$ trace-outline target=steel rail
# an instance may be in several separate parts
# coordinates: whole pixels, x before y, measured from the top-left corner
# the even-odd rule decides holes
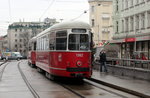
[[[87,98],[85,97],[79,93],[72,89],[68,87],[61,83],[57,82],[57,83],[69,91],[78,96],[81,98]]]
[[[1,62],[0,66],[6,63],[8,61],[6,61],[2,63]]]
[[[99,80],[97,80],[93,78],[85,78],[91,81],[95,82],[99,84],[107,86],[111,88],[115,88],[114,89],[122,91],[132,95],[137,96],[143,98],[150,98],[150,96],[148,95],[143,94],[139,92],[125,88],[119,86],[109,83]]]
[[[0,70],[0,81],[1,81],[3,75],[3,73],[6,67],[9,63],[7,63],[7,61],[6,61],[0,64],[0,66],[4,65],[4,67],[2,68],[2,70]],[[7,64],[5,64],[6,62]],[[5,65],[4,64],[5,64]]]
[[[84,79],[85,83],[86,83],[93,86],[106,91],[108,92],[116,95],[123,98],[129,98],[125,96],[115,92],[111,90],[109,90],[103,87],[99,87],[99,86],[92,84],[94,83],[90,83],[92,82],[94,82],[98,84],[103,85],[101,84],[91,80]],[[107,87],[111,88],[112,87],[106,86]],[[90,82],[89,81],[90,81],[92,81]],[[125,91],[125,93],[126,93],[126,92]]]
[[[40,97],[33,87],[31,85],[24,74],[20,67],[20,64],[21,62],[18,63],[18,68],[21,75],[28,88],[34,97],[35,98],[40,98]]]

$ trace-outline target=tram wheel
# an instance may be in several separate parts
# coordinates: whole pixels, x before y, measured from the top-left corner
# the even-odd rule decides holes
[[[39,73],[43,73],[43,70],[38,67],[37,70]]]
[[[45,75],[47,78],[53,81],[55,80],[55,76],[52,75],[47,72],[46,71]]]
[[[34,68],[35,66],[35,65],[31,63],[31,67]]]

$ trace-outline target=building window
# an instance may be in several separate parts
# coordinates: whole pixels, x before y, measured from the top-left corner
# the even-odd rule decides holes
[[[118,4],[118,0],[116,0],[116,11],[117,13],[119,9]]]
[[[122,10],[124,10],[124,0],[122,0]]]
[[[119,27],[118,22],[118,21],[116,21],[116,31],[118,34],[119,29],[118,25]]]
[[[149,15],[147,17],[148,21],[148,27],[150,27],[150,12],[146,13]]]
[[[145,14],[142,14],[141,17],[141,29],[144,29],[145,27]]]
[[[138,5],[139,4],[139,0],[136,0],[136,3],[134,4]]]
[[[134,0],[129,1],[131,2],[131,8],[133,5]]]
[[[15,44],[15,48],[17,48],[17,44]]]
[[[144,0],[141,0],[141,3],[144,3]]]
[[[17,29],[15,29],[15,32],[17,32]]]
[[[128,18],[126,19],[125,20],[125,27],[126,25],[125,31],[128,32],[129,30],[129,22]]]
[[[109,13],[103,13],[102,16],[103,19],[109,19],[110,17]]]
[[[17,34],[15,34],[15,37],[17,37]]]
[[[134,29],[134,20],[132,16],[130,19],[130,28],[131,26],[130,30],[133,31]]]
[[[139,16],[137,14],[136,19],[136,30],[139,30]]]
[[[122,32],[124,32],[124,20],[122,20]]]
[[[95,24],[95,22],[93,18],[92,20],[92,26],[96,25]]]
[[[15,42],[17,42],[17,39],[15,39]]]
[[[91,11],[93,14],[94,10],[94,6],[91,6]]]
[[[22,42],[22,39],[20,39],[20,42]]]
[[[22,48],[22,45],[20,45],[20,48]]]
[[[128,6],[128,0],[125,0],[125,7],[127,10]]]

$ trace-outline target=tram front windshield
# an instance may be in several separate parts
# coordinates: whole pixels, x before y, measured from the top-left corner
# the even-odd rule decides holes
[[[69,37],[69,42],[68,49],[71,50],[89,50],[89,38],[88,34],[70,34]]]

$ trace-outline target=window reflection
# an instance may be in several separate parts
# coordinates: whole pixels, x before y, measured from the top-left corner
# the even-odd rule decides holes
[[[69,37],[69,44],[68,49],[71,50],[88,50],[89,48],[89,39],[87,34],[70,34]]]

